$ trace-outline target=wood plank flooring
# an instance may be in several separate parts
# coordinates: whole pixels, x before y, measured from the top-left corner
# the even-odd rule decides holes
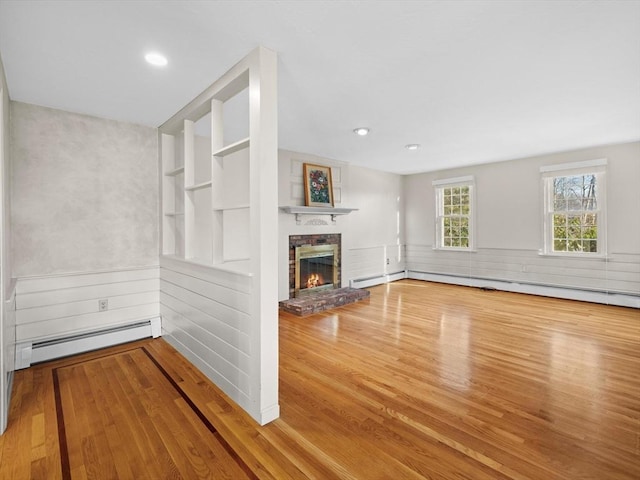
[[[371,300],[303,318],[284,313],[280,316],[280,419],[264,427],[258,426],[163,340],[147,340],[16,371],[8,430],[0,439],[0,479],[132,478],[394,479],[542,480],[603,479],[640,479],[640,310],[407,280],[371,288]]]

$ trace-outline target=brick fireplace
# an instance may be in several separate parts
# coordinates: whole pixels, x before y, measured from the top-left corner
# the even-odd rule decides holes
[[[304,316],[368,299],[371,293],[367,290],[346,287],[341,289],[342,268],[341,234],[316,234],[314,235],[290,235],[289,240],[289,299],[279,302],[280,308],[287,312],[300,316]],[[306,259],[307,265],[299,266]]]
[[[289,298],[297,298],[341,287],[341,234],[315,234],[313,235],[290,235],[289,240]]]

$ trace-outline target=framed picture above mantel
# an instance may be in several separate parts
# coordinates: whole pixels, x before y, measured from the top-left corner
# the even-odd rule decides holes
[[[333,207],[333,189],[331,173],[331,167],[304,163],[303,168],[305,199],[305,206],[324,207]]]

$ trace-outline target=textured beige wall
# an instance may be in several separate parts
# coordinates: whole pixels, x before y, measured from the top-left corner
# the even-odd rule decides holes
[[[158,176],[157,129],[77,114],[11,101],[11,130],[13,275],[17,277],[109,270],[158,264]]]

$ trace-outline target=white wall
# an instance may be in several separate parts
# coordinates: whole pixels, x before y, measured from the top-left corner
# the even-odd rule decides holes
[[[640,176],[640,142],[606,146],[458,169],[406,176],[404,180],[407,248],[407,269],[418,271],[575,288],[636,294],[640,294],[640,192],[637,186]],[[608,259],[583,259],[543,256],[538,253],[542,246],[542,192],[540,170],[541,166],[607,158],[607,189]],[[435,216],[433,180],[464,176],[473,175],[476,182],[477,205],[476,253],[433,251]]]
[[[294,215],[279,212],[279,247],[278,296],[280,301],[289,298],[289,242],[289,235],[340,233],[342,237],[342,285],[347,286],[352,279],[371,277],[404,270],[403,246],[404,242],[401,207],[402,203],[402,176],[349,165],[345,163],[308,154],[279,150],[279,206],[295,206],[304,205],[302,166],[304,162],[331,167],[334,193],[334,203],[336,207],[359,209],[345,216],[338,216],[334,226],[329,216],[302,216],[300,225],[296,224]]]
[[[158,150],[156,129],[11,101],[11,132],[13,268],[13,276],[17,278],[16,295],[16,334],[18,341],[32,341],[59,337],[147,319],[159,314]],[[109,311],[98,311],[99,299],[108,299]]]
[[[11,280],[11,267],[10,244],[11,237],[10,214],[10,199],[9,114],[9,98],[5,75],[1,59],[0,60],[0,272],[0,413],[0,434],[6,429],[11,389],[11,377],[15,348],[14,340],[15,332],[14,298],[13,293],[14,284]]]

